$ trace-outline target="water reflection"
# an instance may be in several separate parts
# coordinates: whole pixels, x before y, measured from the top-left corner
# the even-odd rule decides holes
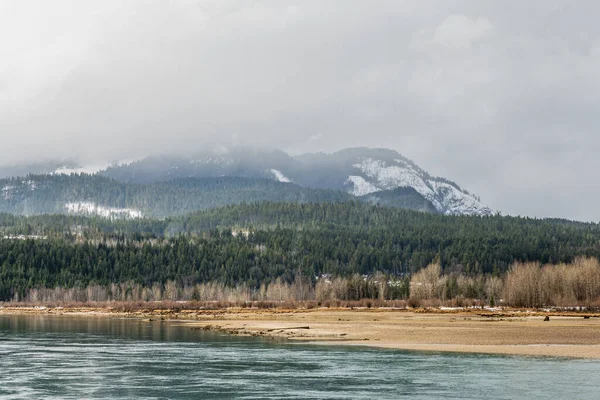
[[[362,399],[407,397],[412,398],[489,398],[493,399],[528,398],[559,398],[596,399],[600,386],[591,378],[600,374],[600,363],[593,361],[422,353],[272,343],[265,339],[235,337],[191,329],[180,322],[150,321],[111,318],[30,316],[0,317],[0,398],[270,398],[353,398]]]

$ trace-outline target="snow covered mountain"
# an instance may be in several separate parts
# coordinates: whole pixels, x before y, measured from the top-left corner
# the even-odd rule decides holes
[[[314,153],[297,156],[291,156],[279,150],[249,149],[220,149],[210,150],[192,157],[148,158],[131,164],[110,168],[100,174],[123,181],[141,183],[188,177],[237,176],[252,178],[271,179],[284,183],[293,183],[297,185],[312,188],[341,190],[355,196],[366,200],[384,204],[390,204],[390,192],[400,188],[412,188],[427,204],[416,208],[423,210],[434,209],[436,212],[449,215],[489,215],[495,213],[476,197],[453,182],[443,178],[432,177],[417,165],[397,152],[387,149],[353,148],[330,154],[322,153]],[[394,193],[406,196],[413,194],[401,191]]]
[[[45,211],[53,211],[58,205],[70,213],[111,217],[136,218],[143,212],[152,214],[151,199],[145,199],[150,203],[141,208],[131,207],[123,201],[99,202],[95,195],[77,196],[67,196],[68,192],[59,193],[57,184],[66,187],[82,173],[91,173],[99,178],[110,178],[114,183],[135,185],[136,190],[163,182],[186,179],[200,179],[203,185],[209,185],[210,180],[225,177],[236,177],[246,179],[240,181],[252,188],[259,187],[249,182],[274,181],[279,192],[250,197],[245,187],[235,187],[235,181],[229,184],[228,192],[232,198],[310,198],[313,192],[301,192],[316,189],[326,189],[339,195],[329,194],[325,198],[349,196],[372,203],[450,215],[492,215],[494,211],[482,203],[480,199],[449,180],[431,176],[413,162],[395,151],[387,149],[355,148],[342,150],[335,153],[313,153],[295,156],[276,150],[238,148],[226,149],[222,147],[186,156],[150,157],[135,161],[115,163],[101,170],[73,165],[63,166],[47,165],[53,169],[45,175],[56,178],[45,183],[44,189],[53,193],[44,195]],[[0,180],[0,202],[11,202],[11,207],[0,204],[0,209],[12,210],[16,207],[24,212],[35,213],[31,197],[37,194],[39,182],[24,178]],[[210,204],[217,206],[231,203],[231,201],[217,196]],[[189,200],[180,212],[189,211],[189,206],[195,202]],[[58,196],[63,203],[48,202]],[[85,189],[85,185],[78,184],[78,193]],[[169,210],[170,214],[176,214],[178,210]]]
[[[385,149],[357,148],[350,148],[332,154],[316,153],[303,155],[295,158],[305,165],[309,172],[303,179],[295,179],[294,175],[289,175],[295,182],[309,186],[321,187],[340,188],[357,197],[380,200],[385,204],[390,202],[391,194],[400,194],[407,195],[407,191],[397,190],[403,188],[411,188],[435,209],[439,213],[450,215],[492,215],[494,211],[481,202],[479,198],[463,189],[455,183],[444,178],[433,177],[410,160],[393,150]]]
[[[359,172],[355,175],[349,175],[347,182],[350,193],[356,196],[361,196],[402,187],[411,187],[426,199],[431,202],[438,212],[451,215],[490,215],[494,212],[482,203],[479,198],[461,188],[456,184],[445,179],[432,177],[413,163],[403,158],[398,158],[390,160],[375,159],[371,157],[361,157],[353,166]]]

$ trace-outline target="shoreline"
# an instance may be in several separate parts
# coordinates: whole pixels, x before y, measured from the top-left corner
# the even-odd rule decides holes
[[[322,345],[362,346],[400,350],[507,355],[564,357],[584,359],[600,359],[600,313],[550,312],[526,310],[512,310],[490,311],[477,309],[457,310],[353,309],[254,309],[232,308],[216,310],[170,309],[150,309],[128,310],[105,307],[19,307],[5,305],[0,307],[0,316],[17,315],[97,317],[120,317],[137,318],[151,321],[159,319],[191,328],[241,336],[251,336]]]

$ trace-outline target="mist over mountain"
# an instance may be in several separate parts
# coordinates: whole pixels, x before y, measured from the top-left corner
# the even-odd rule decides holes
[[[15,167],[2,172],[20,171],[21,177],[4,178],[0,183],[0,211],[28,215],[47,213],[61,213],[95,215],[113,218],[161,217],[225,205],[260,201],[315,202],[345,201],[352,200],[449,215],[490,215],[494,212],[477,197],[446,178],[433,177],[410,160],[392,149],[352,148],[332,153],[311,153],[295,156],[273,149],[218,147],[186,156],[153,156],[133,161],[116,163],[106,168],[69,164],[49,163],[44,165]]]

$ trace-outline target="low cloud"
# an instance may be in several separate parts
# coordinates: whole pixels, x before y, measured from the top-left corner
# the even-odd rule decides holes
[[[597,111],[600,104],[600,29],[595,18],[600,11],[598,2],[538,1],[519,2],[427,1],[380,0],[375,4],[356,0],[322,1],[114,1],[97,2],[26,0],[0,3],[0,165],[72,157],[91,164],[161,152],[176,152],[234,143],[279,147],[292,152],[333,151],[346,146],[373,146],[395,148],[433,174],[448,177],[481,196],[490,206],[505,213],[600,220],[595,200],[600,194],[597,182],[599,140]]]
[[[462,48],[471,47],[472,44],[490,35],[493,30],[493,26],[487,18],[478,18],[472,19],[464,15],[449,15],[442,23],[436,27],[433,37],[432,42],[447,47]]]

